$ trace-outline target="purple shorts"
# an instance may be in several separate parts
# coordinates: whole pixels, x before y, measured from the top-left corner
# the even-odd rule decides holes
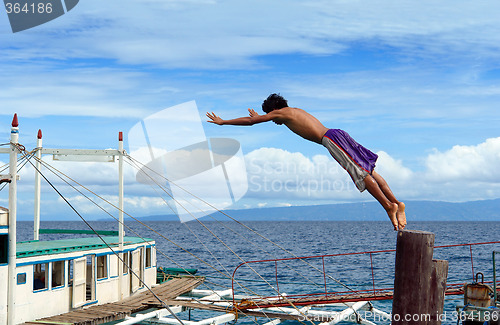
[[[372,152],[358,143],[345,131],[338,129],[329,129],[325,134],[322,140],[322,144],[327,148],[332,156],[349,174],[360,192],[365,190],[364,178],[368,175],[372,173],[375,166],[378,155]]]

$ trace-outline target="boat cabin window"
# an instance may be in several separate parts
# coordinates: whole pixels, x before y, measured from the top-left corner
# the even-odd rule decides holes
[[[146,256],[145,267],[147,268],[152,266],[152,247],[147,247],[146,250]]]
[[[0,264],[4,264],[8,263],[8,235],[0,235]]]
[[[97,279],[101,279],[106,278],[108,277],[107,260],[107,255],[103,255],[101,256],[97,256]]]
[[[17,276],[17,284],[19,285],[26,284],[26,273],[18,273]]]
[[[65,261],[55,261],[57,262],[52,262],[52,288],[54,288],[59,287],[64,285],[64,281],[65,275],[64,271],[65,269],[64,265]]]
[[[33,267],[34,272],[33,275],[33,290],[38,290],[47,289],[48,287],[48,272],[49,264],[47,263],[42,263],[38,264],[34,264]]]

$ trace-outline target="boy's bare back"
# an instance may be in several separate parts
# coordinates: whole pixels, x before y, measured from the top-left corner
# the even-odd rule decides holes
[[[328,130],[319,120],[302,109],[289,107],[284,107],[284,108],[271,112],[267,115],[271,115],[273,121],[278,124],[284,124],[293,132],[306,139],[320,144],[324,135]]]

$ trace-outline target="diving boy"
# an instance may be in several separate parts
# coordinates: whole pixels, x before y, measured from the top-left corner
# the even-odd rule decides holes
[[[213,113],[207,113],[208,122],[220,125],[252,125],[264,122],[272,121],[278,125],[284,124],[293,132],[305,139],[321,144],[327,148],[334,159],[348,172],[359,191],[367,190],[382,206],[386,211],[393,225],[395,230],[402,230],[406,225],[405,206],[403,202],[397,200],[383,177],[373,170],[378,156],[352,139],[347,132],[339,129],[328,129],[316,118],[302,109],[290,107],[285,99],[278,94],[272,94],[262,103],[262,108],[266,115],[260,115],[252,109],[248,109],[250,116],[227,120],[222,119]]]

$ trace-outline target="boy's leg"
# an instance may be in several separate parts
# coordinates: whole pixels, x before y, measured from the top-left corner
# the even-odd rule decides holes
[[[379,185],[375,178],[370,175],[367,175],[364,180],[365,186],[368,191],[383,207],[386,211],[394,227],[394,230],[398,230],[399,224],[397,217],[398,208],[398,204],[390,201],[386,196]]]
[[[373,170],[372,175],[372,176],[375,180],[386,197],[388,199],[393,203],[396,203],[398,206],[397,218],[400,230],[401,229],[402,229],[406,226],[405,205],[403,202],[398,201],[392,192],[389,186],[383,177],[379,174],[374,171]]]
[[[374,170],[371,175],[375,180],[376,181],[386,197],[392,202],[398,204],[399,202],[394,195],[388,185],[384,178]]]

